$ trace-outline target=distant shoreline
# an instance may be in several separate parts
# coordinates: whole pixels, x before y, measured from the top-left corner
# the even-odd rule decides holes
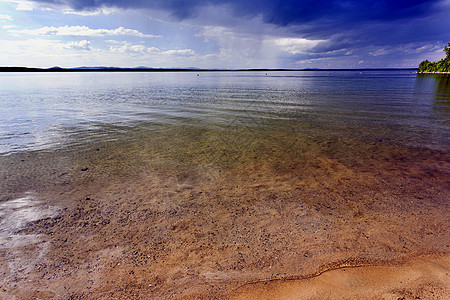
[[[17,67],[0,67],[0,72],[232,72],[255,71],[267,72],[290,71],[367,71],[402,70],[417,71],[417,68],[373,68],[351,69],[283,69],[285,68],[267,69],[254,68],[246,69],[206,69],[184,68],[133,68],[99,67],[63,68],[56,67],[50,68],[39,68]]]
[[[450,74],[450,72],[415,72],[418,74]]]

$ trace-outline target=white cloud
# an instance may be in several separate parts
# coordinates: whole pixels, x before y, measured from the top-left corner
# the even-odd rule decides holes
[[[323,40],[309,40],[301,38],[275,38],[273,41],[275,45],[279,46],[282,50],[289,53],[294,55],[297,54],[306,53],[307,51],[308,50],[312,48],[321,42],[323,42]]]
[[[147,47],[147,52],[151,53],[152,52],[158,52],[161,50],[159,48],[155,47],[149,47],[148,49]]]
[[[389,49],[382,48],[369,52],[369,55],[374,56],[386,55],[391,53],[395,50],[393,49]]]
[[[26,1],[21,1],[23,2],[18,1],[17,4],[16,10],[21,11],[30,11],[34,10],[37,6],[34,3]]]
[[[214,44],[220,49],[215,53],[204,56],[204,59],[196,61],[196,66],[203,67],[210,67],[211,66],[229,68],[250,68],[259,67],[266,68],[287,67],[292,67],[293,59],[297,59],[301,58],[302,54],[308,54],[310,49],[316,46],[324,40],[310,40],[288,35],[282,28],[264,27],[259,21],[255,19],[252,24],[252,28],[253,32],[244,32],[231,28],[216,26],[205,26],[196,36],[201,37],[206,41]],[[258,28],[265,28],[262,32],[257,32]]]
[[[210,53],[198,60],[194,61],[196,67],[209,67],[213,66],[217,68],[235,68],[256,67],[261,65],[257,61],[265,61],[264,65],[269,67],[273,66],[273,43],[267,43],[263,36],[236,32],[232,29],[220,26],[207,26],[202,28],[202,31],[197,34],[198,37],[202,37],[204,41],[217,45],[219,49],[214,53]]]
[[[121,11],[120,9],[112,7],[101,7],[91,10],[85,10],[81,11],[75,10],[69,7],[65,1],[54,1],[54,3],[49,1],[45,2],[36,2],[24,0],[1,0],[1,1],[13,3],[16,5],[16,10],[23,11],[43,10],[54,11],[58,11],[64,14],[71,14],[85,16],[108,15],[117,13]]]
[[[125,45],[114,47],[110,47],[110,51],[112,52],[119,53],[140,54],[144,54],[148,52],[148,48],[143,45],[139,45],[125,44]]]
[[[190,56],[195,55],[194,50],[190,49],[172,50],[162,51],[158,48],[154,47],[147,47],[143,45],[137,44],[131,44],[126,42],[122,42],[122,45],[118,46],[112,46],[108,49],[113,53],[130,54],[152,54],[162,56],[160,55],[173,56]],[[119,44],[114,41],[113,44]]]
[[[439,43],[430,44],[426,44],[412,43],[400,46],[400,51],[402,51],[408,53],[422,53],[435,52],[442,53],[443,46],[442,43],[437,42]]]
[[[332,59],[329,57],[320,57],[318,58],[313,58],[302,60],[295,61],[295,64],[298,65],[302,65],[315,63],[319,62],[328,61]]]
[[[86,40],[76,42],[72,41],[66,44],[66,49],[84,50],[88,51],[91,50],[90,43],[90,41]]]
[[[145,38],[150,38],[161,37],[156,35],[145,34],[137,30],[121,27],[114,29],[92,29],[86,26],[66,26],[68,25],[60,27],[46,26],[36,29],[11,30],[8,32],[15,34],[40,35],[44,35],[69,36],[89,36],[93,37],[114,36],[121,36],[125,35],[130,36],[135,36]]]
[[[38,6],[37,4],[30,1],[22,0],[3,0],[3,1],[12,3],[16,4],[16,10],[23,11],[30,11],[34,10]]]
[[[4,26],[0,26],[2,29],[11,29],[17,27],[14,25],[2,25]]]
[[[13,20],[11,16],[8,15],[0,14],[0,20],[11,20],[9,21]]]
[[[94,10],[82,11],[72,10],[74,9],[68,8],[64,8],[62,11],[63,14],[69,14],[85,16],[90,16],[107,15],[116,14],[120,12],[120,10],[116,8],[110,7],[102,7]]]
[[[0,65],[11,66],[43,67],[45,68],[57,65],[65,67],[70,67],[86,65],[97,65],[96,62],[102,62],[106,63],[112,57],[107,57],[103,51],[90,47],[88,42],[79,41],[81,42],[66,43],[58,40],[38,39],[14,40],[0,40]],[[86,51],[84,48],[89,47],[90,51]]]
[[[397,46],[392,46],[382,47],[369,52],[368,51],[369,55],[374,56],[386,55],[391,54],[406,53],[413,54],[430,53],[437,52],[442,53],[442,45],[439,43],[428,44],[418,43],[408,43],[406,44],[401,44]]]
[[[179,50],[170,50],[162,52],[162,54],[172,55],[187,56],[191,56],[195,54],[194,50],[190,49],[183,49]]]
[[[105,43],[114,44],[123,44],[127,42],[115,40],[104,40]]]
[[[156,67],[188,67],[193,66],[208,67],[226,62],[221,55],[227,55],[232,53],[205,55],[199,55],[191,49],[166,49],[162,50],[155,47],[149,47],[143,44],[132,44],[125,42],[121,44],[112,43],[105,49],[95,48],[88,40],[68,42],[60,40],[40,38],[40,39],[8,40],[0,40],[0,65],[11,66],[48,67],[55,66],[68,67],[110,65],[121,67],[143,66]],[[224,63],[223,67],[227,67]]]
[[[28,64],[30,59],[37,60],[42,60],[43,56],[47,59],[50,57],[61,53],[64,48],[63,44],[59,43],[59,41],[40,39],[28,39],[26,40],[0,40],[0,60],[2,61],[2,65],[19,64]],[[32,66],[36,64],[30,64]]]

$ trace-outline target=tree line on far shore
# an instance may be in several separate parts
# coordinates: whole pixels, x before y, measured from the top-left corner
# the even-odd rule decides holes
[[[420,73],[425,72],[450,72],[450,43],[448,43],[448,45],[444,47],[444,52],[446,53],[446,57],[437,62],[431,62],[427,60],[423,61],[419,64],[418,72]]]

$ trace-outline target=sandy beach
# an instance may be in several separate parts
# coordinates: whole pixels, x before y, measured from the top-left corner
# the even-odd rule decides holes
[[[310,278],[274,281],[261,283],[250,284],[240,288],[232,295],[231,299],[356,299],[446,299],[449,293],[448,284],[449,258],[445,257],[428,257],[416,258],[404,262],[381,267],[377,266],[369,266],[351,267],[351,264],[345,264],[315,274]]]

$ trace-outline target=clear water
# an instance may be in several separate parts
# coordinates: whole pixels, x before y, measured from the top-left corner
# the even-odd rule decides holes
[[[5,155],[22,151],[82,147],[91,142],[127,139],[134,130],[160,131],[177,126],[219,130],[225,135],[232,133],[238,125],[240,130],[273,129],[299,132],[327,137],[338,137],[439,149],[450,149],[450,80],[448,76],[428,75],[419,75],[406,71],[335,71],[331,73],[323,71],[304,72],[261,72],[213,72],[165,73],[0,73],[0,154]]]

